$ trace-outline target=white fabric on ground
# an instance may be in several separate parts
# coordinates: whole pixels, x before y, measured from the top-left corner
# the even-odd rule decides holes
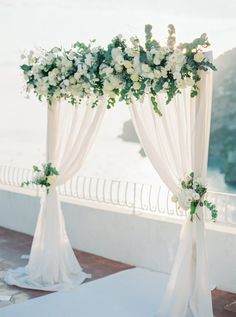
[[[154,113],[152,104],[148,98],[142,103],[136,101],[130,108],[132,120],[145,152],[155,169],[169,189],[175,194],[179,192],[180,181],[184,179],[190,172],[194,172],[205,181],[206,179],[211,112],[212,92],[212,70],[200,72],[201,80],[199,83],[199,92],[196,98],[190,98],[190,88],[183,89],[181,94],[177,94],[167,106],[164,94],[158,94],[159,105],[163,116],[161,117]],[[188,216],[182,228],[179,245],[169,281],[164,302],[157,316],[160,317],[213,317],[210,289],[208,279],[205,236],[205,228],[203,214],[203,208],[199,208],[197,212],[201,220],[195,218],[192,223]],[[207,58],[212,59],[211,52]]]
[[[9,284],[27,288],[56,291],[73,287],[77,284],[81,283],[89,276],[83,272],[74,254],[67,235],[60,200],[59,202],[56,186],[66,183],[81,167],[95,138],[101,123],[105,109],[104,104],[104,99],[101,99],[97,107],[93,109],[91,107],[92,100],[85,98],[80,105],[76,107],[64,102],[56,103],[49,107],[48,112],[47,143],[47,162],[51,162],[56,167],[59,172],[56,182],[50,188],[49,194],[45,194],[41,201],[41,208],[38,219],[31,250],[29,261],[27,266],[8,271],[5,277],[5,281]]]
[[[104,278],[87,283],[68,291],[62,291],[27,301],[23,303],[17,304],[0,309],[0,316],[5,317],[82,317],[153,317],[158,308],[160,302],[168,279],[168,275],[162,273],[154,272],[139,268],[135,268],[120,272]]]

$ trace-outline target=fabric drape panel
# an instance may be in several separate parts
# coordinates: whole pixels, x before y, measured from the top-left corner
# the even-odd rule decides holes
[[[91,99],[84,99],[81,104],[75,107],[65,102],[56,103],[48,107],[47,144],[47,162],[51,162],[57,169],[60,173],[55,182],[50,188],[49,194],[45,194],[41,200],[41,208],[38,219],[30,254],[30,258],[28,264],[23,271],[11,271],[6,278],[7,282],[24,287],[54,291],[69,288],[82,282],[89,276],[83,272],[75,256],[66,233],[64,219],[56,187],[65,183],[76,173],[79,171],[95,138],[101,123],[105,109],[104,100],[100,100],[99,104],[95,109],[91,109]]]
[[[176,95],[169,105],[165,105],[165,97],[162,93],[158,95],[160,109],[163,115],[161,118],[153,111],[151,103],[148,98],[142,103],[136,102],[130,107],[131,117],[143,148],[147,156],[167,187],[171,190],[173,194],[178,194],[180,181],[186,177],[186,175],[193,171],[204,180],[206,179],[210,126],[212,91],[212,71],[200,72],[201,80],[199,83],[199,93],[197,97],[193,98],[190,97],[190,89],[184,89],[181,94]],[[163,299],[163,303],[157,315],[159,317],[213,317],[210,290],[208,280],[205,241],[205,229],[203,213],[203,208],[199,208],[198,213],[201,219],[199,221],[196,217],[192,223],[189,216],[186,218],[181,231],[179,244],[166,292]],[[208,58],[211,59],[210,53]]]

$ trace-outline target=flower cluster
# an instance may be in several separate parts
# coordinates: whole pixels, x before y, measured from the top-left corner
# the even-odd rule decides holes
[[[199,217],[197,213],[197,208],[198,206],[202,207],[205,206],[210,210],[212,219],[214,221],[216,221],[217,216],[218,212],[215,205],[210,202],[209,201],[204,199],[204,197],[207,192],[207,187],[205,186],[200,178],[195,176],[194,172],[191,172],[186,178],[186,179],[181,182],[181,190],[177,195],[172,197],[172,201],[179,204],[179,206],[185,210],[190,210],[190,214],[191,220],[192,222],[195,214],[199,219]]]
[[[205,33],[192,42],[175,45],[175,29],[173,25],[169,25],[167,43],[164,47],[152,37],[152,25],[145,25],[145,32],[146,36],[145,45],[141,45],[140,40],[136,37],[130,38],[132,45],[128,46],[126,41],[120,34],[113,39],[106,49],[99,47],[93,47],[93,41],[88,45],[78,42],[73,45],[69,51],[58,47],[48,50],[31,51],[27,54],[22,54],[25,63],[21,65],[26,83],[26,91],[35,93],[39,99],[46,98],[50,105],[56,99],[65,99],[76,106],[85,97],[94,96],[93,108],[102,96],[107,96],[107,108],[114,106],[117,100],[124,101],[129,104],[133,98],[141,100],[147,93],[150,97],[155,111],[161,115],[158,107],[157,94],[161,92],[167,95],[166,103],[170,102],[173,97],[185,87],[191,87],[191,97],[197,96],[198,88],[197,83],[200,79],[198,71],[202,70],[206,71],[210,68],[216,70],[215,66],[206,59],[202,50],[210,45]]]
[[[36,167],[38,166],[33,166],[33,170],[34,174],[32,180],[30,181],[22,182],[21,186],[28,186],[31,184],[40,185],[38,186],[45,187],[48,194],[49,192],[50,186],[55,182],[57,177],[59,174],[55,167],[52,166],[52,163],[48,163],[46,164],[42,164],[42,168]]]

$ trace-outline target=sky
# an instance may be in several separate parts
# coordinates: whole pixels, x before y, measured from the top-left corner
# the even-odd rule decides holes
[[[104,45],[115,35],[121,33],[128,37],[136,34],[142,38],[145,24],[149,23],[153,25],[155,36],[163,42],[167,33],[167,26],[171,23],[176,26],[177,36],[177,42],[190,41],[204,32],[208,34],[215,57],[229,49],[236,47],[236,0],[200,0],[196,1],[188,0],[171,0],[167,1],[153,0],[60,0],[0,0],[0,36],[1,42],[0,63],[18,61],[20,51],[25,48],[29,49],[36,46],[50,47],[56,45],[64,45],[69,47],[74,41],[87,41],[96,37],[98,43]]]

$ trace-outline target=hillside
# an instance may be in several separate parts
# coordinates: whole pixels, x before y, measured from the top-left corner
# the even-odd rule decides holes
[[[218,71],[214,73],[213,107],[212,112],[211,133],[209,155],[209,164],[212,165],[218,166],[225,175],[225,181],[229,184],[236,185],[236,48],[231,50],[218,57],[215,61]]]

